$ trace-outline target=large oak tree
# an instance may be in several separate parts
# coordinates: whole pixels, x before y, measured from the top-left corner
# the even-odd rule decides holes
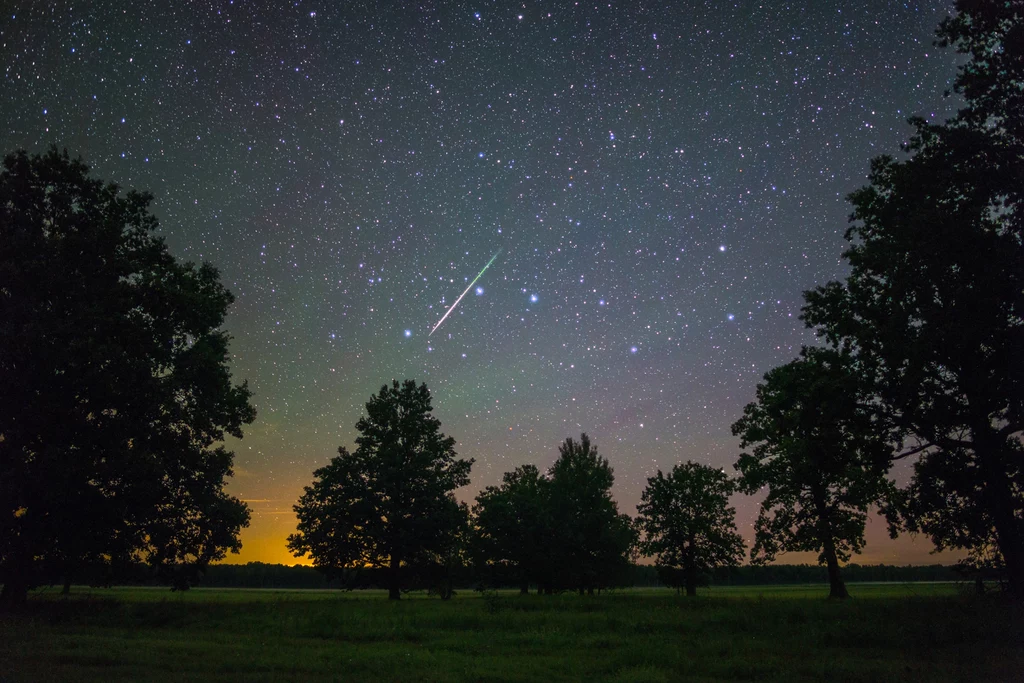
[[[92,179],[83,163],[53,149],[40,157],[21,152],[6,156],[0,178],[0,575],[5,604],[21,602],[32,584],[61,578],[68,584],[79,566],[100,562],[147,561],[168,569],[199,568],[239,548],[238,532],[249,523],[248,507],[224,492],[225,479],[231,475],[233,454],[216,444],[228,434],[241,438],[241,426],[255,419],[246,385],[232,385],[228,365],[228,335],[220,328],[232,299],[213,266],[178,262],[155,233],[157,221],[148,208],[153,197]]]
[[[1024,115],[1024,1],[961,0],[956,3],[958,14],[939,26],[940,42],[968,56],[955,83],[967,106],[951,121],[936,126],[917,118],[907,160],[881,157],[873,161],[868,185],[852,194],[853,223],[847,232],[850,275],[845,282],[832,282],[808,293],[803,318],[830,342],[855,354],[862,371],[874,382],[881,412],[913,440],[911,451],[924,451],[902,511],[907,526],[927,532],[940,548],[950,546],[985,554],[992,545],[1006,567],[1012,592],[1024,597],[1024,401]]]

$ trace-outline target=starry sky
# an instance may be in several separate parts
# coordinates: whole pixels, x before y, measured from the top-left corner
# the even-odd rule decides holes
[[[426,381],[445,432],[456,438],[458,455],[476,459],[464,501],[520,463],[550,466],[563,439],[587,431],[614,468],[619,509],[633,514],[647,477],[688,458],[731,470],[740,449],[730,430],[766,370],[790,360],[814,338],[798,319],[803,290],[842,276],[847,194],[864,183],[871,156],[899,153],[912,113],[941,120],[957,108],[948,91],[959,60],[933,45],[933,29],[951,11],[952,1],[640,2],[245,2],[42,2],[14,0],[0,17],[0,150],[64,147],[90,164],[96,176],[156,194],[153,209],[176,257],[214,262],[237,299],[228,316],[235,379],[248,379],[259,416],[235,448],[237,473],[228,487],[254,510],[239,561],[293,562],[283,540],[296,524],[291,508],[316,469],[355,438],[354,426],[369,396],[392,378]],[[925,539],[889,541],[878,521],[870,524],[864,562],[942,562]],[[736,497],[739,530],[751,539],[757,499]],[[442,324],[429,333],[493,256],[493,261]]]

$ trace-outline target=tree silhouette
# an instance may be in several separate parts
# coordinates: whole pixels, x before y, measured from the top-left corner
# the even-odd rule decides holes
[[[5,604],[22,602],[32,584],[62,577],[68,586],[77,568],[90,563],[141,560],[164,566],[188,564],[194,571],[240,547],[238,531],[249,523],[248,507],[222,490],[232,467],[233,453],[214,446],[226,433],[241,438],[241,426],[255,419],[246,385],[232,386],[228,369],[228,335],[220,329],[232,298],[212,266],[177,262],[154,232],[158,222],[148,211],[151,195],[131,191],[123,196],[117,187],[89,177],[86,165],[54,149],[39,157],[20,152],[6,156],[0,176],[0,473],[0,573]]]
[[[504,474],[501,486],[487,486],[477,497],[473,512],[477,533],[475,544],[481,559],[493,568],[506,568],[520,587],[522,593],[527,593],[530,582],[543,583],[548,569],[548,559],[553,539],[552,521],[549,506],[549,483],[536,466],[527,464]]]
[[[919,443],[906,453],[924,452],[902,513],[909,528],[926,531],[939,546],[983,550],[995,540],[1008,572],[1012,591],[1024,598],[1024,450],[1020,441],[1024,425],[1024,220],[1022,205],[1024,169],[1024,2],[958,1],[958,14],[939,26],[940,44],[953,46],[970,59],[960,69],[955,87],[968,104],[953,120],[937,126],[915,118],[916,133],[907,148],[911,158],[901,162],[885,156],[872,161],[870,184],[849,196],[854,209],[847,237],[852,243],[845,255],[852,269],[845,283],[833,282],[807,293],[803,318],[832,344],[851,351],[875,384],[881,410]]]
[[[294,509],[298,517],[298,532],[288,537],[288,547],[298,558],[310,554],[315,566],[329,572],[362,567],[386,568],[390,599],[399,599],[403,583],[401,565],[423,562],[425,556],[448,553],[465,513],[454,498],[453,490],[468,484],[472,460],[457,459],[454,449],[455,440],[440,432],[440,422],[432,414],[431,395],[425,384],[395,380],[390,387],[386,385],[366,403],[366,415],[357,422],[356,451],[349,453],[343,446],[328,465],[315,471],[313,484],[307,488]]]
[[[549,575],[556,588],[576,588],[581,594],[609,584],[627,568],[635,537],[631,524],[619,514],[610,492],[614,481],[613,471],[606,459],[600,456],[586,434],[582,434],[578,442],[569,437],[560,445],[558,458],[549,471],[550,489],[550,513],[553,523],[553,531]]]
[[[667,477],[660,471],[649,479],[638,509],[638,525],[646,536],[641,545],[645,555],[655,556],[660,577],[673,577],[668,585],[683,585],[688,596],[694,596],[699,583],[717,567],[737,566],[744,556],[744,543],[735,526],[735,509],[729,506],[729,498],[736,486],[722,470],[692,462],[675,465]]]
[[[764,383],[757,386],[757,402],[746,405],[743,417],[732,426],[733,434],[741,437],[741,447],[753,446],[751,452],[741,454],[736,466],[741,475],[739,488],[749,494],[768,488],[755,526],[756,536],[751,559],[755,562],[771,562],[780,551],[819,551],[819,561],[827,565],[830,582],[830,597],[843,598],[848,596],[838,565],[863,548],[867,506],[882,500],[887,488],[884,476],[891,454],[886,427],[877,420],[869,402],[868,388],[847,354],[825,349],[804,349],[800,358],[766,373]]]

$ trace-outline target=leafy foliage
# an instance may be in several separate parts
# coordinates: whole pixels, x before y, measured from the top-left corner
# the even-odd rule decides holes
[[[779,552],[814,551],[829,569],[833,597],[847,597],[837,564],[863,548],[867,507],[882,499],[887,488],[884,477],[891,452],[886,432],[868,401],[870,387],[864,383],[849,354],[823,349],[804,349],[800,358],[766,373],[764,383],[757,386],[757,402],[746,405],[743,417],[732,426],[733,433],[742,438],[741,447],[754,449],[741,455],[735,467],[741,472],[740,489],[749,494],[768,488],[755,528],[754,562],[773,561]]]
[[[728,503],[735,486],[725,473],[712,467],[690,461],[675,466],[667,477],[659,470],[655,477],[649,478],[638,509],[638,526],[646,535],[641,547],[645,555],[656,556],[656,564],[663,582],[673,587],[685,586],[688,595],[695,595],[698,582],[706,582],[708,575],[717,568],[738,565],[745,555],[743,538],[736,532],[735,511]]]
[[[440,422],[432,414],[431,395],[425,384],[395,381],[390,387],[386,385],[366,403],[366,414],[357,423],[357,449],[351,453],[342,447],[328,465],[315,471],[313,485],[307,486],[295,509],[298,519],[298,532],[288,538],[288,548],[298,557],[310,555],[316,566],[330,572],[367,567],[388,567],[391,573],[389,589],[393,599],[398,599],[402,585],[401,564],[420,563],[435,556],[446,557],[455,551],[455,538],[464,524],[467,510],[454,499],[453,490],[468,484],[472,460],[457,459],[454,449],[455,440],[440,432]]]
[[[955,83],[968,104],[952,121],[936,126],[914,118],[916,133],[907,148],[912,157],[901,162],[884,156],[873,161],[868,185],[851,195],[853,225],[848,229],[850,276],[845,283],[833,282],[807,293],[803,318],[831,343],[852,352],[875,386],[881,410],[925,451],[899,517],[908,528],[927,532],[939,546],[982,551],[996,541],[1016,592],[1024,596],[1024,483],[1021,477],[1021,434],[1024,429],[1024,270],[1024,217],[1021,210],[1024,162],[1024,2],[1015,1],[960,0],[957,15],[939,26],[940,41],[969,56]]]
[[[53,149],[41,157],[19,152],[6,157],[0,179],[0,378],[0,559],[5,601],[23,601],[31,576],[70,577],[80,564],[143,558],[158,565],[200,567],[240,548],[238,533],[249,521],[248,507],[222,490],[231,472],[233,453],[214,445],[228,434],[241,438],[241,426],[255,419],[247,385],[232,385],[228,365],[228,335],[220,329],[232,298],[212,266],[176,262],[155,232],[158,220],[147,210],[152,196],[132,191],[122,196],[117,186],[91,179],[85,164]]]

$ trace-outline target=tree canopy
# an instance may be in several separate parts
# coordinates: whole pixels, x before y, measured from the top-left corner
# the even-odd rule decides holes
[[[466,510],[457,503],[453,491],[468,484],[472,460],[458,459],[454,449],[455,440],[440,432],[440,421],[432,415],[431,395],[425,384],[395,380],[370,398],[364,415],[355,426],[360,433],[354,453],[342,447],[329,464],[314,471],[314,483],[306,488],[295,508],[299,530],[288,538],[288,548],[298,557],[311,556],[315,566],[329,572],[366,567],[386,567],[389,571],[389,598],[398,600],[403,585],[402,566],[422,562],[426,556],[453,552],[453,536],[461,532]]]
[[[838,565],[863,548],[868,505],[881,501],[887,488],[884,477],[891,452],[888,433],[871,408],[869,388],[862,379],[848,354],[825,349],[805,349],[797,360],[769,371],[757,389],[757,401],[746,406],[742,418],[731,427],[744,449],[753,446],[750,452],[742,453],[735,467],[740,471],[740,489],[750,494],[767,489],[755,527],[754,563],[773,561],[779,552],[800,551],[819,552],[819,561],[828,565],[831,597],[846,598],[847,594]]]
[[[940,44],[950,45],[968,57],[954,85],[967,104],[954,119],[939,125],[914,118],[916,132],[907,148],[909,159],[877,158],[872,163],[869,185],[850,195],[854,209],[846,238],[852,242],[845,255],[852,271],[845,282],[832,282],[807,293],[803,318],[831,344],[854,354],[863,373],[873,381],[880,413],[900,427],[916,451],[924,451],[900,511],[907,527],[927,532],[939,547],[957,547],[984,554],[993,546],[1006,566],[1013,592],[1024,596],[1024,474],[1021,435],[1024,430],[1024,219],[1021,202],[1024,185],[1024,3],[1019,1],[959,0],[956,15],[939,26]]]
[[[157,221],[148,208],[153,197],[92,179],[83,163],[53,149],[41,156],[20,152],[6,156],[0,178],[0,486],[0,575],[5,603],[20,602],[35,580],[70,579],[81,564],[142,559],[165,568],[200,567],[240,548],[238,533],[249,521],[248,507],[224,492],[225,479],[231,475],[233,454],[216,444],[227,434],[242,437],[241,427],[255,418],[247,385],[232,385],[228,365],[228,334],[220,329],[232,297],[213,266],[178,262],[155,233]]]
[[[729,506],[729,498],[736,486],[722,470],[689,461],[675,466],[667,476],[660,471],[649,479],[638,508],[638,525],[646,537],[641,546],[644,554],[655,557],[660,577],[669,585],[685,587],[687,595],[695,596],[698,584],[706,581],[711,572],[718,568],[738,565],[745,555],[744,543],[735,526],[735,509]]]

